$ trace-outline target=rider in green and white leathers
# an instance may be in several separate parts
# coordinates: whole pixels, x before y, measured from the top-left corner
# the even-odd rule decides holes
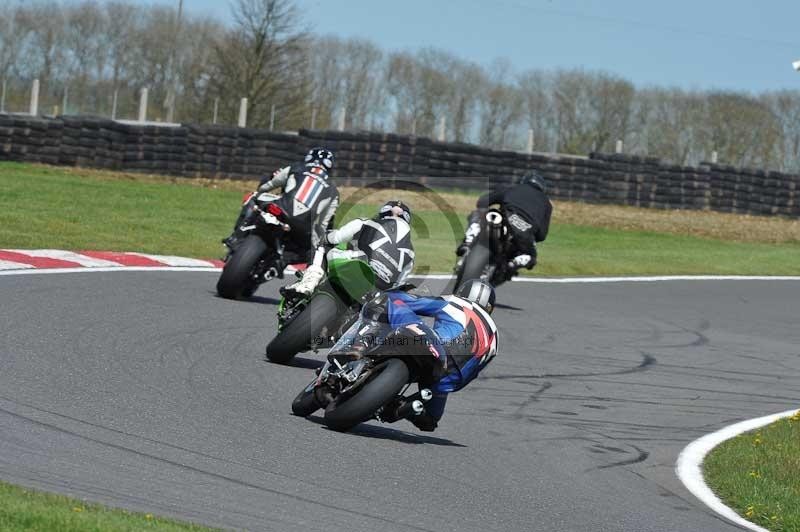
[[[372,219],[354,219],[338,229],[328,231],[325,235],[321,246],[317,249],[313,262],[305,272],[302,279],[286,289],[306,295],[311,294],[324,276],[323,260],[346,259],[363,260],[369,264],[376,277],[376,286],[380,289],[386,289],[404,283],[413,268],[415,256],[411,242],[410,209],[401,201],[390,201],[381,207],[377,216]],[[326,252],[326,246],[336,246],[343,243],[348,243],[348,250],[333,248]]]

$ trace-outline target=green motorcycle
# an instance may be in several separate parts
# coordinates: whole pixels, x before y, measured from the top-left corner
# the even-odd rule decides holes
[[[335,342],[358,318],[360,310],[376,291],[376,280],[374,271],[365,260],[355,259],[334,259],[329,262],[326,276],[317,288],[310,296],[294,293],[287,293],[282,297],[278,310],[278,333],[266,347],[266,356],[270,361],[278,363],[288,363],[297,353],[308,350],[317,350]]]

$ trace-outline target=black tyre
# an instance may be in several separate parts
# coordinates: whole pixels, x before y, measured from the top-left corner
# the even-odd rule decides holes
[[[306,417],[312,414],[324,406],[318,402],[316,396],[316,388],[312,388],[309,392],[305,389],[300,392],[294,400],[292,404],[292,411],[295,416]]]
[[[408,383],[409,375],[408,367],[402,360],[393,358],[386,361],[375,368],[371,377],[354,395],[343,398],[339,397],[328,405],[325,411],[324,421],[329,428],[339,431],[347,431],[362,422],[371,418],[379,408],[397,396],[404,386]]]
[[[311,343],[320,333],[325,326],[333,322],[337,317],[340,311],[339,306],[332,296],[322,291],[312,297],[305,309],[283,328],[267,346],[266,355],[270,361],[285,364],[298,353],[309,349]]]
[[[254,293],[258,285],[252,274],[255,267],[267,249],[266,243],[259,237],[255,235],[249,235],[236,249],[225,264],[217,284],[217,292],[221,297],[229,299],[237,299],[243,297],[248,297]]]
[[[483,273],[486,266],[491,259],[491,253],[489,249],[480,243],[476,243],[466,256],[460,273],[457,277],[456,284],[456,290],[465,281],[473,279],[479,279]]]

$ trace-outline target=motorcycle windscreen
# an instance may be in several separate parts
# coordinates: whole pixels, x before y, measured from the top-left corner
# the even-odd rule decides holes
[[[329,351],[328,355],[335,355],[341,353],[351,354],[355,351],[368,352],[377,346],[381,345],[382,339],[391,332],[391,328],[389,324],[371,320],[361,317],[344,333]]]
[[[329,262],[328,267],[328,276],[329,280],[343,290],[354,300],[358,301],[366,294],[372,291],[375,286],[375,275],[369,265],[365,262],[361,260],[343,259],[334,259]]]

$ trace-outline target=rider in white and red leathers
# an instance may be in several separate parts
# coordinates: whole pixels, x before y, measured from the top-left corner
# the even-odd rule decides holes
[[[275,202],[287,214],[288,222],[291,229],[287,237],[297,248],[303,260],[310,262],[316,249],[325,233],[332,225],[334,216],[339,204],[339,193],[331,179],[334,157],[333,153],[323,148],[314,148],[306,155],[304,163],[285,167],[276,171],[270,179],[263,179],[256,194],[280,188],[282,194]],[[244,206],[231,236],[222,241],[231,248],[235,248],[242,235],[241,227],[248,225],[254,216],[255,194]]]

